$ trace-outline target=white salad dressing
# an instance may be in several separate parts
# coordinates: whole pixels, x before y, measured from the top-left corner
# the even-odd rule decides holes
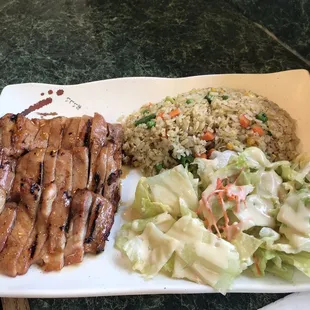
[[[246,203],[246,208],[243,208],[240,212],[235,214],[239,220],[243,222],[243,229],[245,230],[250,228],[254,226],[260,226],[275,227],[275,219],[269,215],[270,210],[274,209],[273,203],[269,200],[261,198],[256,194],[252,194],[247,196]]]
[[[256,187],[255,192],[256,193],[261,196],[265,198],[274,198],[278,199],[278,193],[281,185],[283,181],[281,177],[273,170],[269,170],[271,171],[265,171],[261,172],[260,176],[260,180]]]
[[[304,197],[304,195],[295,193],[290,193],[284,203],[280,209],[279,214],[278,212],[277,220],[285,224],[301,234],[308,237],[310,236],[310,204],[306,205],[303,199],[309,199],[309,197]]]

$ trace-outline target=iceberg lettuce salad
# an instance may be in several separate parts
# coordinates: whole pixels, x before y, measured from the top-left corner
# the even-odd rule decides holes
[[[137,185],[134,202],[131,207],[139,216],[131,222],[124,224],[117,235],[115,246],[130,260],[133,270],[138,271],[146,277],[151,278],[162,272],[174,278],[186,279],[202,284],[206,284],[223,293],[230,288],[235,278],[248,268],[255,277],[263,277],[267,272],[291,282],[295,268],[310,277],[310,159],[302,154],[292,162],[284,161],[270,162],[259,148],[252,147],[239,154],[231,151],[218,152],[214,151],[210,159],[196,158],[194,162],[185,166],[180,165],[152,177],[142,177]]]

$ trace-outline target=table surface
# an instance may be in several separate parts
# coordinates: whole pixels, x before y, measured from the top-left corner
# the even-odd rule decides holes
[[[278,0],[272,2],[253,0],[121,0],[56,0],[52,1],[34,0],[0,0],[0,91],[5,86],[12,83],[39,82],[65,84],[79,83],[110,78],[130,76],[150,76],[173,77],[207,74],[238,73],[262,73],[301,68],[309,69],[310,47],[310,0],[289,0],[285,2]],[[31,309],[163,309],[167,308],[190,309],[256,309],[285,296],[280,294],[228,294],[224,296],[218,294],[200,295],[173,295],[108,297],[69,299],[29,299]],[[284,44],[280,43],[255,24],[265,26],[277,36]]]

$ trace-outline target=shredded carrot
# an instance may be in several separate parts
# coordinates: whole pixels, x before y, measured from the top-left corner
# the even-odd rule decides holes
[[[264,130],[258,125],[253,125],[252,130],[260,136],[264,135]]]
[[[210,158],[212,154],[215,150],[216,149],[210,149],[207,153],[207,158]]]
[[[221,192],[220,194],[219,192],[218,199],[220,205],[221,205],[224,217],[225,223],[225,227],[226,229],[229,225],[229,218],[227,214],[227,212],[224,205],[223,192]]]
[[[158,113],[157,117],[159,118],[163,118],[161,119],[165,118],[162,116],[164,116],[164,112],[159,112],[161,113]]]
[[[219,237],[221,235],[211,208],[209,201],[213,196],[217,196],[218,201],[222,209],[224,219],[225,223],[223,230],[226,234],[226,239],[231,240],[235,234],[237,234],[240,230],[239,224],[235,224],[229,225],[229,218],[227,212],[225,208],[224,197],[229,200],[232,200],[236,202],[236,212],[240,212],[240,203],[242,202],[246,205],[245,201],[246,199],[246,192],[240,187],[235,185],[236,180],[232,183],[228,184],[224,186],[223,181],[228,178],[221,180],[219,177],[216,182],[216,189],[207,196],[203,193],[200,201],[199,202],[199,207],[196,213],[200,216],[201,212],[205,219],[209,216],[210,221],[208,224],[208,229],[211,230],[213,225]],[[237,188],[237,192],[233,189]]]
[[[246,128],[250,126],[250,120],[245,116],[247,115],[243,114],[241,116],[240,114],[239,120],[241,127]]]
[[[205,153],[201,154],[195,154],[195,157],[198,158],[202,158],[207,159],[207,154]]]
[[[206,131],[200,138],[201,140],[210,141],[214,140],[214,134],[212,132],[208,131]]]
[[[177,116],[181,113],[179,109],[174,109],[176,110],[172,110],[169,114],[170,117],[173,118]]]
[[[259,267],[259,262],[257,257],[254,253],[253,255],[253,258],[256,269],[258,275],[261,276],[261,271]]]

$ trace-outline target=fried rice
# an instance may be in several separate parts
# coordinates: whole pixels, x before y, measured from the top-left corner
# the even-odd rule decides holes
[[[147,175],[153,175],[165,168],[171,168],[179,163],[188,164],[196,157],[207,158],[213,150],[223,151],[227,149],[239,152],[250,146],[256,146],[266,153],[270,160],[291,160],[296,157],[299,140],[296,135],[296,124],[289,114],[277,105],[266,98],[249,91],[224,88],[205,88],[203,89],[194,89],[189,92],[180,94],[175,97],[167,97],[157,103],[150,103],[143,106],[136,112],[128,116],[123,123],[124,127],[125,141],[123,147],[125,162],[140,168]]]

